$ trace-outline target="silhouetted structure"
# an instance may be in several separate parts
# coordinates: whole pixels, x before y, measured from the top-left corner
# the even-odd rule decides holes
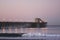
[[[35,18],[35,22],[36,22],[40,23],[45,22],[39,18]]]
[[[5,26],[6,27],[10,27],[8,26],[16,27],[14,26],[18,27],[17,26],[24,28],[28,28],[32,27],[30,28],[41,27],[39,28],[44,27],[46,27],[47,22],[45,22],[39,18],[37,18],[36,17],[35,22],[0,22],[0,28]]]

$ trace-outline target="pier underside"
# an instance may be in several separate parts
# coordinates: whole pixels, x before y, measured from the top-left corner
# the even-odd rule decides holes
[[[12,26],[12,27],[16,26],[19,27],[17,26],[24,28],[34,28],[41,27],[39,28],[44,27],[46,27],[47,22],[40,23],[32,22],[0,22],[0,28],[4,26],[5,27]]]

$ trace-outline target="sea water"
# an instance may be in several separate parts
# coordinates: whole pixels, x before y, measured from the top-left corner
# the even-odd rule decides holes
[[[29,34],[30,32],[30,35],[22,37],[0,37],[0,40],[60,40],[60,35],[59,37],[60,33],[60,26],[58,25],[48,25],[44,28],[22,28],[15,26],[14,28],[13,26],[9,27],[5,28],[7,27],[4,27],[0,29],[0,33],[24,33]],[[36,36],[38,35],[36,34],[40,34],[40,36]],[[46,36],[41,36],[44,34]],[[32,33],[33,35],[34,36],[31,35]],[[35,33],[36,35],[34,35]]]

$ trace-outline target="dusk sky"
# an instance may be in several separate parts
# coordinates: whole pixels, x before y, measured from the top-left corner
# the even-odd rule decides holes
[[[24,21],[22,22],[26,21],[24,22],[28,21],[32,21],[33,22],[35,18],[41,18],[43,20],[48,22],[48,25],[60,25],[60,0],[0,0],[0,21],[13,21],[11,22],[15,21],[19,21],[17,22]]]

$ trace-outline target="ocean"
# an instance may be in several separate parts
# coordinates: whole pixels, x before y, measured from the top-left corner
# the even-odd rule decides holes
[[[22,37],[0,37],[0,40],[60,40],[60,25],[48,25],[46,27],[43,28],[20,28],[20,27],[17,27],[17,26],[13,27],[12,25],[11,27],[3,27],[3,28],[0,28],[0,33],[26,33],[26,35]],[[40,34],[38,35],[38,34]],[[39,36],[39,35],[41,35]]]

